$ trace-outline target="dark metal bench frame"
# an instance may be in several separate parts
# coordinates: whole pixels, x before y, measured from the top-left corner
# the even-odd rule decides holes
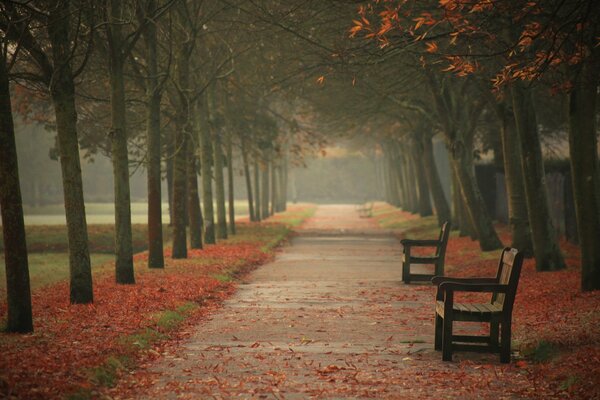
[[[403,245],[402,278],[404,283],[408,284],[412,281],[429,281],[435,276],[440,276],[444,275],[444,263],[447,244],[451,228],[450,222],[445,222],[442,226],[438,240],[424,240],[402,239],[401,244]],[[410,267],[415,264],[434,265],[434,274],[411,274]],[[411,249],[414,247],[428,247],[435,248],[435,252],[433,256],[421,256],[411,255]]]
[[[434,277],[431,282],[437,286],[435,324],[435,350],[442,350],[442,360],[451,362],[453,350],[500,353],[500,362],[505,363],[510,362],[511,339],[512,312],[523,260],[523,255],[515,249],[505,248],[502,253],[499,263],[498,271],[495,278],[466,278]],[[463,321],[490,322],[490,336],[453,335],[453,321]],[[468,303],[462,304],[454,302],[454,292],[488,292],[492,294],[490,303],[476,304]]]

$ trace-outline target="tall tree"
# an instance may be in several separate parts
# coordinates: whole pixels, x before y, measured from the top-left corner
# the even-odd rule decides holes
[[[86,60],[85,56],[79,68],[74,67],[75,53],[86,31],[82,26],[73,26],[71,18],[74,14],[83,19],[83,7],[75,9],[68,0],[56,0],[48,4],[48,14],[33,12],[24,5],[22,9],[14,3],[5,3],[2,8],[0,27],[8,40],[14,43],[18,42],[32,67],[21,74],[26,78],[35,82],[42,82],[48,90],[54,107],[63,185],[63,192],[69,249],[70,299],[71,303],[91,303],[93,299],[92,278],[88,243],[87,228],[79,152],[74,78],[82,71]],[[39,26],[46,26],[49,43],[42,42],[43,38],[35,34],[33,28]],[[93,32],[88,29],[87,33],[90,37]]]
[[[600,290],[600,247],[597,240],[600,235],[600,166],[598,158],[597,125],[598,69],[600,65],[600,55],[597,47],[592,47],[590,51],[594,52],[576,70],[575,83],[569,97],[569,135],[572,182],[574,191],[578,232],[582,256],[582,268],[581,285],[583,290]]]
[[[2,42],[0,65],[0,207],[2,222],[8,310],[7,317],[7,332],[33,332],[33,325],[28,260],[22,202],[20,187],[17,157],[7,65],[7,45]]]
[[[126,118],[125,76],[124,72],[125,62],[131,51],[133,43],[127,40],[123,33],[124,26],[127,22],[124,10],[126,4],[119,0],[106,0],[106,7],[108,20],[105,26],[108,46],[108,66],[110,81],[111,125],[109,136],[111,140],[114,186],[115,224],[115,264],[116,282],[122,284],[135,284],[133,260],[132,232],[131,219],[131,202],[129,176],[129,159],[127,145],[128,140]]]
[[[536,261],[536,268],[541,271],[548,271],[561,269],[565,267],[564,259],[561,253],[556,232],[551,219],[548,201],[544,167],[535,109],[533,103],[531,89],[520,82],[515,82],[511,89],[514,113],[522,157],[522,163],[528,214],[531,228],[534,254]]]

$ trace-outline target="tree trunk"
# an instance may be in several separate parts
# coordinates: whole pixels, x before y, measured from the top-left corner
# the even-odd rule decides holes
[[[148,268],[164,268],[162,220],[161,173],[161,138],[160,115],[160,106],[162,94],[159,85],[158,76],[157,36],[155,24],[150,23],[145,32],[145,40],[147,53],[146,57],[148,72],[146,93],[147,101],[147,163],[148,213]],[[154,9],[156,4],[148,3],[148,9]]]
[[[258,159],[255,155],[254,165],[255,187],[255,212],[256,220],[260,222],[263,218],[267,217],[262,213],[261,198],[261,188],[264,184],[264,182],[261,186],[260,177],[260,168]]]
[[[203,197],[202,201],[204,208],[203,213],[205,225],[204,232],[204,242],[207,244],[215,244],[216,242],[214,219],[212,184],[212,165],[213,161],[212,157],[213,149],[211,134],[208,121],[208,111],[205,106],[205,123],[200,130],[201,162],[202,193]]]
[[[496,233],[482,197],[476,183],[471,156],[466,148],[458,146],[452,154],[451,161],[454,170],[458,179],[461,196],[464,202],[467,216],[474,229],[482,251],[488,251],[502,248],[503,246]]]
[[[413,151],[411,151],[410,160],[414,170],[416,171],[416,177],[419,191],[418,202],[418,211],[421,217],[431,216],[433,213],[431,206],[431,200],[429,191],[429,187],[422,162],[423,155],[421,150],[419,155],[414,149],[421,146],[411,146]]]
[[[405,152],[401,152],[400,156],[402,160],[401,169],[402,174],[402,179],[405,183],[406,188],[407,192],[407,197],[408,201],[406,210],[414,214],[418,212],[418,192],[416,180],[415,172],[412,167],[412,164],[409,159],[409,155]]]
[[[215,180],[215,184],[217,212],[217,238],[222,239],[227,239],[228,236],[227,231],[226,208],[225,199],[225,189],[223,167],[224,169],[222,142],[220,132],[215,132],[213,144],[214,146],[215,174],[214,172]]]
[[[127,144],[125,87],[124,78],[124,66],[125,56],[123,52],[124,41],[122,36],[123,16],[123,3],[115,0],[110,0],[109,23],[107,27],[109,38],[109,62],[111,101],[111,129],[110,134],[112,145],[112,157],[114,177],[115,228],[116,282],[120,284],[135,284],[133,259],[129,175],[129,168]]]
[[[270,187],[269,162],[265,160],[265,163],[262,170],[261,187],[261,214],[264,220],[270,216],[269,211],[269,203]]]
[[[55,72],[49,87],[56,115],[56,123],[59,146],[61,168],[69,250],[70,292],[70,303],[75,304],[84,304],[93,302],[93,292],[91,266],[89,252],[87,228],[77,133],[77,117],[75,103],[75,88],[72,71],[69,32],[70,27],[69,16],[71,12],[68,1],[59,2],[58,7],[52,9],[48,26],[48,32],[55,64]]]
[[[281,171],[281,196],[280,200],[281,204],[280,211],[287,211],[287,203],[288,195],[287,197],[288,189],[288,178],[289,158],[289,154],[287,146],[284,156],[283,163]]]
[[[33,331],[33,325],[28,260],[22,202],[19,179],[17,154],[16,147],[7,67],[5,59],[0,59],[0,207],[2,223],[6,277],[7,305],[7,331],[24,333]]]
[[[173,183],[174,157],[175,151],[174,140],[175,134],[170,130],[167,136],[167,147],[166,151],[167,155],[166,162],[166,175],[167,191],[169,214],[169,226],[173,226]]]
[[[433,200],[436,211],[439,226],[441,227],[445,221],[451,221],[451,216],[450,209],[441,184],[433,153],[432,136],[424,134],[422,138],[423,148],[423,155],[422,160],[423,168]]]
[[[523,172],[521,165],[521,152],[517,135],[516,127],[513,112],[505,105],[499,105],[498,113],[502,123],[501,133],[504,171],[506,188],[508,201],[509,223],[512,235],[512,240],[511,247],[518,249],[527,256],[533,256],[533,247],[528,217],[524,183]]]
[[[269,164],[269,168],[271,173],[270,178],[271,178],[270,189],[271,187],[270,194],[270,215],[274,215],[277,210],[276,205],[278,201],[278,196],[277,196],[279,188],[277,182],[277,168],[273,159],[273,156]]]
[[[537,270],[542,271],[558,270],[565,267],[564,259],[560,251],[557,236],[550,217],[541,147],[537,126],[536,117],[530,90],[521,83],[516,81],[511,88],[515,118],[522,154],[522,164],[528,212]]]
[[[230,234],[234,235],[236,234],[235,211],[234,181],[233,158],[233,153],[232,138],[229,134],[226,141],[227,159],[227,171],[228,193],[228,208],[229,218],[228,218]]]
[[[187,154],[188,152],[188,139],[185,130],[184,123],[179,115],[177,126],[175,142],[176,152],[174,156],[173,195],[173,228],[172,259],[178,259],[187,258],[187,241],[186,224],[188,217],[186,210],[187,194],[186,192],[188,179],[186,173],[188,166]]]
[[[188,222],[190,234],[190,247],[193,249],[202,249],[202,235],[203,219],[200,206],[200,202],[198,186],[197,163],[196,149],[198,148],[197,144],[194,140],[190,140],[188,147],[187,170],[188,218]]]
[[[244,174],[246,185],[249,214],[250,221],[257,221],[256,215],[255,213],[253,195],[251,178],[247,152],[246,143],[244,139],[242,139],[241,149],[244,172]]]
[[[600,247],[597,242],[600,237],[600,170],[597,151],[596,108],[598,80],[597,74],[598,70],[592,55],[588,60],[584,61],[569,99],[569,136],[572,182],[575,201],[577,223],[582,259],[582,265],[581,286],[583,291],[600,290]]]

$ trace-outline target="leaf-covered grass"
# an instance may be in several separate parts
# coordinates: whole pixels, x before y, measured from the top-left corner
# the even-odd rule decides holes
[[[272,249],[284,239],[289,230],[288,226],[268,220],[261,224],[240,223],[238,235],[201,250],[189,250],[189,259],[171,260],[169,247],[165,248],[166,264],[164,270],[146,268],[147,251],[134,256],[136,285],[117,285],[109,272],[97,274],[94,281],[94,303],[87,305],[69,305],[68,282],[64,279],[32,292],[35,333],[26,335],[0,333],[0,397],[39,399],[70,397],[76,399],[97,398],[99,386],[113,385],[120,375],[135,367],[137,359],[142,355],[158,353],[154,350],[169,338],[185,334],[185,327],[198,322],[234,291],[236,277],[270,260],[273,255]],[[292,207],[289,212],[278,215],[274,220],[298,220],[311,213],[303,207]],[[6,302],[0,303],[0,322],[6,318]],[[232,279],[217,279],[226,275]]]
[[[600,369],[600,291],[582,292],[580,288],[581,272],[581,255],[577,246],[561,239],[561,249],[568,265],[565,270],[553,272],[536,272],[534,259],[526,259],[523,266],[513,313],[513,350],[518,351],[523,359],[517,363],[529,377],[533,386],[555,393],[556,398],[600,398],[600,388],[597,383]],[[446,255],[446,274],[450,276],[494,276],[501,251],[481,252],[477,242],[467,237],[460,237],[453,231],[449,240]],[[436,220],[430,217],[420,218],[386,204],[379,203],[375,206],[374,217],[382,227],[397,229],[399,237],[421,238],[436,237],[439,233]],[[508,246],[512,240],[508,227],[497,223],[496,229],[503,243]],[[472,294],[455,301],[489,301],[489,297]]]

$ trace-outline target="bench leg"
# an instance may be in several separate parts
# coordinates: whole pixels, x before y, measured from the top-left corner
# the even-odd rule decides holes
[[[510,318],[501,322],[501,335],[500,342],[501,340],[500,347],[501,345],[500,352],[500,359],[501,363],[510,363],[511,339],[511,320]]]
[[[402,279],[405,284],[409,284],[410,282],[410,263],[406,262],[403,262],[402,265]]]
[[[499,323],[496,321],[492,321],[490,324],[490,345],[495,348],[497,349],[499,344]]]
[[[443,328],[443,318],[440,317],[436,311],[435,322],[435,337],[434,348],[437,352],[438,351],[442,350]]]
[[[435,271],[434,275],[439,276],[444,276],[444,271],[443,264],[438,263],[436,264],[435,265]]]
[[[443,333],[442,356],[442,361],[452,361],[452,327],[453,321],[449,318],[443,318]]]

